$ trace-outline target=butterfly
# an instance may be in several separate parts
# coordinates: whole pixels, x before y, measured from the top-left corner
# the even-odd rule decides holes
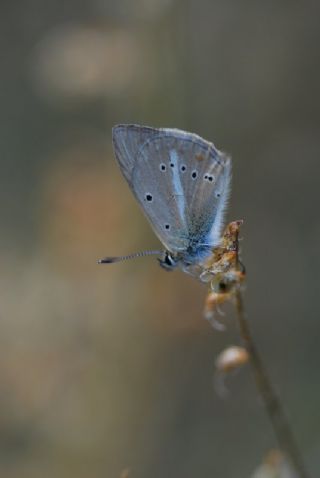
[[[122,173],[156,234],[166,251],[146,251],[125,256],[103,258],[98,263],[110,263],[150,254],[161,254],[160,265],[167,270],[178,268],[193,275],[199,275],[197,269],[212,255],[212,251],[220,245],[225,213],[230,192],[231,172],[231,158],[221,152],[211,143],[197,135],[177,129],[155,128],[131,124],[121,124],[114,127],[112,131],[114,152]]]

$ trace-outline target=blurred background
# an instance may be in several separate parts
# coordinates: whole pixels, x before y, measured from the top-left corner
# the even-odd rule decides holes
[[[318,2],[193,0],[71,0],[10,2],[1,1],[0,211],[1,215],[0,261],[0,475],[8,478],[67,477],[191,478],[196,477],[249,478],[275,441],[248,367],[226,381],[230,395],[222,400],[213,389],[214,360],[227,345],[240,344],[232,307],[226,308],[227,333],[215,332],[201,316],[207,288],[179,272],[166,274],[152,257],[112,266],[98,266],[96,260],[101,256],[122,254],[160,246],[119,171],[112,152],[111,127],[118,122],[182,128],[199,134],[233,156],[233,188],[228,220],[244,218],[242,256],[249,274],[244,298],[254,335],[290,418],[310,471],[316,476],[320,466],[319,301],[319,202],[320,104],[319,23],[320,7]]]

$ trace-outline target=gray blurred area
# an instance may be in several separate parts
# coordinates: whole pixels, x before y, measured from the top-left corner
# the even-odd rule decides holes
[[[227,345],[240,343],[232,306],[226,308],[227,333],[215,332],[201,316],[207,288],[179,272],[165,273],[152,257],[112,266],[97,266],[97,258],[160,246],[121,175],[111,149],[111,127],[118,122],[182,128],[199,134],[233,156],[233,187],[228,219],[244,219],[242,257],[248,272],[245,301],[255,338],[286,408],[311,474],[318,477],[320,466],[319,295],[320,62],[320,2],[208,0],[163,0],[1,1],[0,215],[1,223],[0,254],[0,476],[11,478],[97,477],[118,478],[249,478],[275,441],[248,367],[227,379],[228,397],[222,400],[213,389],[214,360]]]

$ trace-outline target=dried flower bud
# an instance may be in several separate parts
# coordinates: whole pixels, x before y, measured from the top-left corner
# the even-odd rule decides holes
[[[249,358],[249,354],[245,348],[237,346],[230,346],[221,352],[217,358],[215,364],[216,368],[218,372],[228,373],[238,368],[248,362]]]

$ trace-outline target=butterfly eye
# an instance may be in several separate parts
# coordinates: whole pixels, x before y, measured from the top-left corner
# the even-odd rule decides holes
[[[145,197],[148,202],[152,202],[153,198],[153,196],[149,193],[148,192],[145,196]]]
[[[163,162],[161,165],[160,163],[160,170],[162,171],[166,171],[166,166]]]
[[[194,170],[191,175],[192,178],[195,179],[197,178],[197,172],[198,171]]]

